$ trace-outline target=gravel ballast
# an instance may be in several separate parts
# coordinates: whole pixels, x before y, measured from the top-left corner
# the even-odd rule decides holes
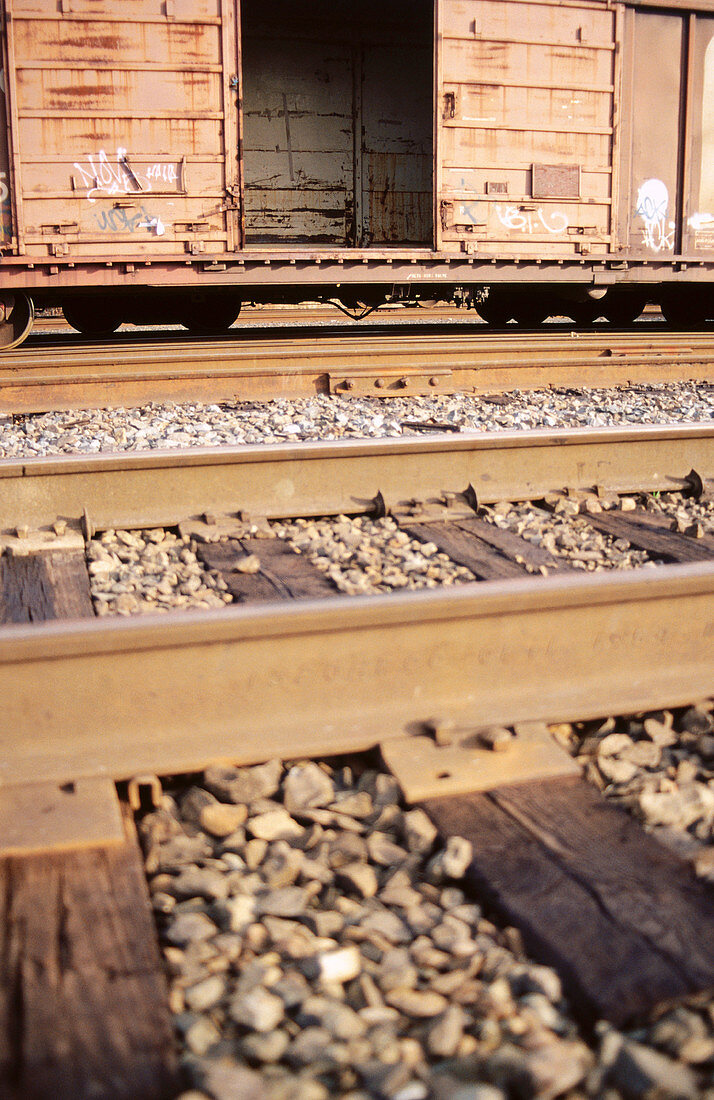
[[[326,396],[263,403],[249,402],[216,405],[182,404],[149,405],[140,408],[0,416],[0,456],[9,458],[76,453],[80,454],[185,447],[274,443],[357,438],[385,438],[434,431],[486,431],[597,427],[625,425],[703,422],[714,418],[714,385],[708,381],[600,389],[552,389],[485,396],[461,395],[378,399]]]

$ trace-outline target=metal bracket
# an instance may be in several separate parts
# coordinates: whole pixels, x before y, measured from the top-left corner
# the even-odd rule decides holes
[[[36,529],[25,527],[16,527],[14,531],[0,532],[0,554],[4,552],[16,556],[24,556],[44,551],[59,551],[84,550],[85,540],[81,530],[63,521],[58,521],[51,527]]]
[[[239,539],[264,535],[273,536],[266,517],[241,511],[232,514],[222,513],[206,513],[200,517],[191,517],[179,523],[179,532],[182,538],[192,539],[201,543],[213,543],[228,539]]]
[[[125,839],[121,810],[114,783],[107,777],[84,777],[62,783],[52,782],[0,785],[0,856],[25,856],[33,853],[121,844]]]
[[[127,797],[131,811],[138,812],[147,802],[154,810],[162,804],[163,792],[161,781],[155,774],[142,774],[129,779],[127,787]]]
[[[403,371],[385,369],[381,371],[358,369],[349,372],[327,373],[328,393],[337,395],[349,392],[354,396],[387,396],[394,393],[407,393],[411,395],[427,395],[437,393],[452,393],[454,388],[453,373],[451,369],[437,367],[418,374],[405,375]]]
[[[581,768],[551,736],[545,722],[521,723],[506,731],[499,727],[452,726],[448,719],[429,719],[421,724],[425,735],[395,738],[382,743],[381,750],[384,761],[399,783],[406,800],[412,803],[435,797],[488,790],[505,785],[526,781],[580,774]]]
[[[440,497],[423,500],[417,499],[402,501],[387,507],[388,513],[400,522],[423,522],[452,521],[473,516],[480,506],[474,486],[469,484],[463,492],[443,492]]]

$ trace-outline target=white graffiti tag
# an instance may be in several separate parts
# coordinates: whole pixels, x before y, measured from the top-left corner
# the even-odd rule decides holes
[[[698,212],[688,218],[687,222],[688,226],[696,232],[710,232],[714,230],[714,214]]]
[[[107,196],[133,194],[140,192],[151,192],[153,188],[152,181],[173,184],[177,182],[177,170],[174,164],[154,164],[140,169],[130,164],[126,149],[118,147],[115,162],[102,149],[96,154],[87,154],[85,164],[75,162],[74,166],[80,174],[82,186],[86,188],[86,198],[93,204],[98,197]]]
[[[512,231],[519,231],[533,235],[544,231],[552,235],[558,235],[563,233],[568,229],[569,221],[566,215],[560,210],[551,210],[546,213],[542,208],[538,208],[535,212],[519,210],[515,205],[508,205],[504,207],[496,203],[494,208],[499,221],[506,228]]]
[[[652,178],[645,181],[640,187],[638,192],[635,212],[644,221],[643,234],[643,242],[646,247],[656,252],[673,249],[674,245],[674,222],[666,220],[669,197],[667,188],[663,181]]]

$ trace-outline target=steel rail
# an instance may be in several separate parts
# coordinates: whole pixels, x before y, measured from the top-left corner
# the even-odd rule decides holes
[[[480,502],[540,498],[552,490],[600,488],[615,492],[683,489],[693,468],[704,480],[714,478],[714,422],[703,425],[467,434],[390,439],[158,451],[0,461],[0,531],[51,526],[58,519],[83,523],[88,530],[175,524],[191,516],[211,512],[279,517],[373,512],[378,495],[386,507],[402,506],[412,500],[441,499],[446,492],[462,492],[471,486]]]
[[[714,334],[559,332],[493,334],[488,331],[459,331],[458,323],[450,334],[404,332],[402,325],[379,333],[364,329],[337,335],[328,328],[282,339],[239,332],[224,340],[95,344],[89,347],[35,347],[0,356],[0,413],[21,413],[73,408],[129,406],[152,401],[208,401],[310,396],[319,393],[385,396],[399,394],[466,391],[476,393],[555,386],[598,386],[713,378]]]
[[[451,716],[462,728],[534,720],[563,720],[684,704],[714,691],[714,564],[624,574],[485,583],[462,589],[359,599],[338,598],[309,603],[128,619],[0,627],[0,783],[64,782],[89,775],[123,779],[147,772],[159,775],[193,771],[220,760],[248,763],[275,757],[314,756],[365,749],[390,739],[423,733],[422,724],[435,713]]]

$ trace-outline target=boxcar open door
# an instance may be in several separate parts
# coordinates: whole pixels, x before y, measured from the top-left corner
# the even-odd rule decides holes
[[[247,245],[337,250],[358,247],[432,244],[433,38],[433,0],[312,0],[306,7],[289,0],[242,0],[241,52],[244,126],[244,190]]]

